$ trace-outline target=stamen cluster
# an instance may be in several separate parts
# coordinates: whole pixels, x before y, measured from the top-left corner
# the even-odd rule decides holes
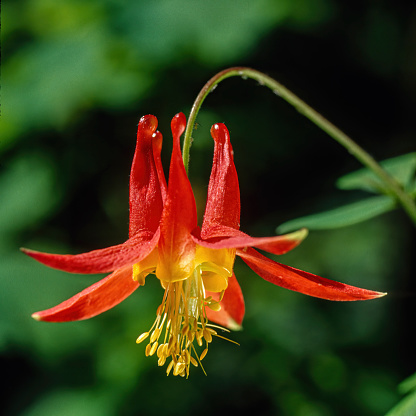
[[[165,373],[189,377],[190,363],[196,367],[200,365],[204,372],[201,362],[208,352],[208,346],[212,341],[212,336],[219,336],[213,325],[208,323],[205,308],[208,307],[214,310],[220,310],[220,304],[210,296],[206,298],[202,277],[202,271],[198,266],[190,278],[180,281],[167,283],[162,303],[157,310],[156,319],[149,331],[142,334],[137,338],[136,342],[141,343],[150,336],[150,340],[145,350],[145,356],[151,356],[156,353],[158,360],[158,365],[162,367],[170,356],[171,360]],[[205,348],[199,356],[194,345],[195,341],[200,348],[205,344]]]

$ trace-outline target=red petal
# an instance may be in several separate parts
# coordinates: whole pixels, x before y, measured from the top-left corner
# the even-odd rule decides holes
[[[240,197],[238,179],[233,159],[233,152],[230,140],[229,132],[224,124],[220,123],[212,126],[211,130],[211,134],[215,142],[213,164],[209,183],[207,201],[201,233],[203,239],[207,238],[205,233],[212,227],[216,225],[224,225],[235,229],[239,229],[240,213]]]
[[[45,253],[22,248],[23,252],[36,260],[50,267],[68,272],[89,274],[110,272],[122,267],[134,264],[145,258],[154,248],[157,244],[159,236],[159,229],[153,236],[148,232],[140,233],[122,244],[77,255],[65,255]]]
[[[139,287],[138,283],[132,279],[132,268],[128,267],[118,270],[64,302],[50,309],[34,313],[32,317],[37,320],[52,322],[63,322],[81,320],[90,318],[106,311],[115,306],[125,299]]]
[[[133,160],[130,178],[130,195],[129,199],[130,207],[130,217],[129,232],[130,238],[140,230],[147,230],[155,232],[159,224],[163,205],[162,201],[161,188],[155,163],[153,149],[153,139],[157,126],[157,118],[151,115],[141,117],[138,127],[136,148]]]
[[[172,120],[173,147],[169,174],[168,193],[165,202],[161,222],[161,236],[158,244],[159,252],[159,260],[156,272],[157,276],[162,280],[173,281],[185,279],[192,271],[194,266],[195,244],[191,236],[191,232],[197,225],[196,205],[192,189],[183,164],[180,147],[180,137],[185,129],[186,123],[186,119],[183,113],[179,113]]]
[[[227,328],[234,330],[238,330],[241,329],[241,325],[244,317],[245,307],[243,295],[240,287],[234,273],[228,280],[228,286],[220,303],[221,305],[221,310],[216,312],[207,307],[206,308],[206,313],[209,320]],[[211,296],[215,300],[219,300],[219,293],[211,292],[207,292],[207,296]]]
[[[193,237],[195,242],[200,245],[205,247],[214,249],[231,248],[241,248],[254,246],[274,254],[281,255],[291,250],[300,244],[307,235],[308,231],[304,229],[285,235],[269,237],[252,237],[238,230],[229,227],[216,225],[205,230],[205,241],[198,237],[194,231]]]
[[[387,294],[359,288],[330,280],[275,262],[262,255],[251,248],[243,250],[237,250],[237,253],[252,270],[264,279],[278,286],[312,296],[329,300],[340,301],[366,300],[380,297]]]

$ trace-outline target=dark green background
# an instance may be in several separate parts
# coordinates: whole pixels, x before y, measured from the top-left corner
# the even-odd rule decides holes
[[[333,303],[297,294],[266,283],[237,259],[236,272],[247,300],[244,330],[229,336],[242,346],[215,339],[204,362],[208,377],[195,368],[188,380],[166,376],[154,358],[144,358],[144,345],[135,345],[135,338],[150,327],[163,293],[157,280],[150,275],[145,286],[113,310],[86,322],[48,325],[31,320],[30,313],[56,305],[96,281],[100,276],[77,276],[48,269],[19,253],[21,245],[43,251],[77,253],[125,241],[128,227],[128,182],[138,120],[144,114],[156,114],[165,140],[163,157],[167,168],[171,150],[170,119],[178,111],[187,113],[204,82],[224,67],[239,65],[254,67],[276,78],[341,128],[379,160],[415,150],[416,53],[416,7],[412,1],[268,0],[150,0],[5,0],[2,10],[2,110],[0,152],[0,337],[2,388],[1,413],[10,416],[105,416],[198,414],[203,415],[244,413],[256,415],[308,416],[372,416],[385,414],[400,398],[396,384],[415,371],[414,341],[415,289],[415,229],[400,210],[355,226],[332,231],[313,232],[301,246],[278,261],[348,284],[389,292],[389,297],[369,302]],[[361,167],[347,152],[270,91],[249,80],[235,79],[226,80],[209,96],[201,111],[191,155],[190,177],[202,214],[212,157],[211,123],[225,121],[231,133],[242,196],[242,230],[255,236],[271,235],[281,222],[355,200],[361,194],[336,191],[335,178]]]

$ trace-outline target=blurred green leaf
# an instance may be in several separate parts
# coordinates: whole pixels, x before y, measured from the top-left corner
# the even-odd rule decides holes
[[[54,168],[50,160],[42,154],[24,154],[9,163],[8,168],[0,178],[0,193],[1,197],[0,212],[0,229],[3,236],[5,231],[17,230],[28,226],[37,221],[52,210],[60,199],[61,193],[55,185],[55,173]]]
[[[414,199],[416,196],[416,177],[415,179],[409,188],[409,193]]]
[[[70,121],[77,108],[88,108],[98,102],[109,106],[126,105],[145,93],[151,82],[147,73],[131,67],[126,46],[109,37],[104,31],[91,30],[91,34],[77,31],[66,37],[62,36],[40,41],[30,48],[23,49],[10,58],[4,68],[4,76],[9,80],[4,92],[8,103],[5,133],[9,140],[15,135],[34,127],[61,127]],[[124,64],[121,69],[112,57],[116,53]],[[105,49],[98,46],[105,45]]]
[[[284,223],[276,229],[277,233],[284,233],[304,227],[315,230],[324,229],[330,229],[342,227],[358,223],[372,218],[394,209],[396,205],[395,201],[386,196],[379,196],[366,199],[331,210],[295,219]]]
[[[111,394],[103,392],[70,389],[66,390],[59,390],[46,395],[30,407],[28,411],[24,412],[24,416],[52,416],[56,415],[65,416],[96,416],[114,415],[114,406],[111,402]]]
[[[166,62],[175,59],[189,49],[196,59],[208,66],[223,65],[232,62],[252,49],[259,37],[269,28],[286,19],[291,19],[295,22],[304,20],[304,13],[299,13],[300,10],[304,11],[307,6],[304,0],[288,1],[260,0],[255,2],[245,3],[243,8],[240,0],[230,0],[225,2],[220,0],[194,0],[191,8],[187,0],[161,0],[157,2],[141,2],[133,1],[116,16],[117,22],[123,29],[129,44],[148,59]],[[327,1],[320,1],[321,8],[313,7],[316,23],[324,20],[329,16],[326,10]],[[171,19],[171,15],[175,15],[175,20]],[[318,2],[314,0],[312,7]]]
[[[412,390],[416,390],[416,373],[406,379],[404,381],[400,383],[399,388],[400,393],[405,394],[411,392]]]
[[[406,190],[410,190],[415,175],[416,167],[416,151],[408,154],[402,155],[382,161],[380,165],[398,181]],[[385,186],[375,174],[367,168],[363,168],[339,178],[336,184],[338,188],[345,190],[359,189],[372,192],[380,193],[385,191]]]
[[[203,0],[195,0],[190,8],[187,0],[163,0],[156,2],[146,2],[130,0],[120,2],[92,0],[87,2],[79,0],[54,0],[27,1],[24,6],[7,8],[7,16],[15,19],[11,29],[6,30],[7,42],[22,26],[31,40],[9,54],[2,68],[3,78],[8,80],[4,87],[4,100],[8,105],[3,114],[7,119],[3,126],[5,139],[0,145],[0,151],[32,128],[63,128],[77,116],[79,111],[85,111],[98,105],[111,108],[127,106],[141,102],[163,76],[163,72],[154,68],[167,68],[186,56],[208,67],[230,65],[255,48],[259,40],[272,28],[285,20],[302,27],[308,23],[317,24],[328,19],[332,13],[329,0],[304,0],[288,1],[261,0],[245,3],[244,8],[238,0],[207,2]]]
[[[392,409],[385,415],[387,416],[414,416],[416,413],[416,392],[414,392],[414,393],[406,397],[402,400]]]
[[[386,416],[414,416],[416,413],[416,373],[406,379],[399,385],[398,389],[400,393],[404,394],[412,392],[412,393],[400,401],[393,409],[388,412]]]

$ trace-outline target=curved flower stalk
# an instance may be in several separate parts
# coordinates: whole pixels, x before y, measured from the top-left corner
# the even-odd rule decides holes
[[[269,282],[288,289],[324,299],[346,301],[373,299],[385,294],[339,283],[277,263],[256,251],[253,247],[275,254],[283,254],[296,247],[307,235],[306,229],[280,236],[254,238],[239,230],[240,214],[240,200],[238,179],[234,163],[229,133],[224,124],[215,124],[210,131],[215,143],[213,164],[209,184],[206,208],[202,226],[198,227],[195,199],[182,159],[179,140],[186,127],[186,117],[180,112],[172,120],[173,148],[167,186],[160,158],[163,137],[157,129],[157,118],[151,115],[144,116],[139,122],[136,147],[130,178],[130,212],[129,239],[122,244],[77,255],[49,254],[26,249],[21,249],[28,255],[48,266],[73,273],[91,273],[112,272],[108,276],[59,305],[31,315],[39,321],[60,322],[87,319],[106,311],[119,303],[145,283],[147,276],[153,273],[159,279],[164,290],[162,302],[157,310],[156,319],[151,329],[137,337],[137,343],[149,339],[145,355],[157,355],[160,367],[170,358],[166,374],[189,376],[190,364],[197,366],[205,356],[213,337],[220,337],[217,324],[230,329],[240,329],[245,309],[242,292],[233,271],[236,254],[256,273]],[[196,350],[197,346],[205,348],[199,355]]]

